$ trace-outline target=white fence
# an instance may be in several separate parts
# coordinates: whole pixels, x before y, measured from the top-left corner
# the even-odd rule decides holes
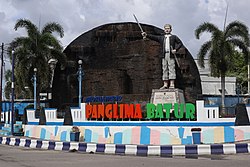
[[[219,114],[219,107],[217,106],[209,106],[205,107],[204,102],[203,100],[199,100],[201,101],[196,101],[196,105],[197,121],[200,122],[235,122],[235,118],[221,118]]]
[[[200,101],[196,101],[196,110],[197,122],[234,122],[236,118],[221,118],[219,114],[219,107],[217,106],[205,106],[203,100],[198,100]],[[80,108],[71,108],[71,113],[73,122],[83,122],[87,121],[85,115],[85,108],[86,104],[82,103]],[[45,110],[46,122],[56,122],[62,122],[63,124],[64,119],[62,118],[57,118],[57,110],[54,108],[46,108]],[[39,119],[35,117],[35,110],[33,109],[27,109],[27,121],[35,123],[35,122],[39,123]],[[9,119],[10,121],[11,119],[11,114],[8,113],[10,112],[2,112],[1,118],[2,122],[5,114],[5,123],[7,123]],[[247,106],[248,117],[250,118],[250,106]]]

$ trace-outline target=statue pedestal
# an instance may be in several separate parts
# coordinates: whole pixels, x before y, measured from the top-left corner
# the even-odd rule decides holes
[[[185,101],[183,91],[183,90],[176,88],[172,89],[153,89],[152,91],[150,103],[152,103],[156,105],[159,104],[170,103],[174,104],[175,103],[179,103],[177,104],[183,103],[184,105]]]

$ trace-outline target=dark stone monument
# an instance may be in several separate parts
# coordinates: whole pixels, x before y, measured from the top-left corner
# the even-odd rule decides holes
[[[236,110],[235,108],[236,113],[235,126],[239,126],[250,125],[249,118],[247,112],[246,105],[241,103],[236,105]]]
[[[44,108],[39,108],[41,109],[37,109],[40,115],[39,118],[39,125],[46,125],[46,121],[45,110]]]
[[[22,124],[27,124],[28,120],[27,119],[27,109],[25,107],[24,112],[22,122]]]
[[[161,87],[163,83],[162,79],[161,56],[161,47],[159,43],[151,40],[143,40],[137,24],[128,22],[126,23],[117,23],[102,25],[82,34],[69,44],[64,51],[68,59],[65,68],[61,68],[60,65],[56,65],[52,92],[53,98],[51,107],[58,107],[65,104],[78,105],[78,82],[77,77],[78,61],[80,58],[83,62],[82,66],[85,74],[83,78],[82,91],[83,98],[90,96],[102,96],[119,95],[123,96],[122,103],[134,103],[149,102],[151,97],[152,89],[157,89]],[[200,77],[198,69],[192,56],[186,48],[181,48],[177,54],[180,67],[176,66],[176,71],[177,75],[176,82],[176,88],[183,90],[185,101],[193,103],[202,94]],[[165,32],[161,29],[151,25],[142,24],[143,29],[148,33],[157,35]]]
[[[73,125],[72,114],[71,115],[71,110],[69,106],[66,106],[62,109],[65,114],[65,117],[63,125]]]

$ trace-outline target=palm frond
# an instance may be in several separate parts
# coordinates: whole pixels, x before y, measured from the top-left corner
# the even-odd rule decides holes
[[[212,24],[208,22],[204,22],[204,23],[197,27],[195,31],[195,35],[197,39],[199,39],[201,34],[201,33],[205,32],[209,32],[213,34],[215,32],[219,31],[218,27],[213,24]]]
[[[233,29],[235,30],[231,30],[229,33],[225,34],[228,35],[224,38],[228,39],[232,39],[234,38],[239,39],[243,41],[244,41],[244,43],[248,46],[249,46],[249,42],[250,38],[249,40],[249,35],[241,32],[241,31],[237,29]]]
[[[204,59],[206,55],[209,51],[211,47],[211,41],[207,41],[209,42],[204,43],[201,47],[197,56],[198,56],[198,63],[200,67],[204,68],[205,67],[204,64]]]
[[[60,35],[61,39],[64,35],[64,32],[62,26],[60,24],[53,22],[51,23],[47,23],[42,30],[42,34],[56,32]]]
[[[49,58],[54,58],[58,60],[61,64],[61,65],[65,65],[66,63],[66,55],[62,52],[58,51],[60,50],[55,49],[51,49],[51,55],[52,55],[54,56]]]
[[[11,72],[11,70],[7,70],[5,73],[5,81],[11,81],[12,70]]]
[[[238,39],[231,39],[227,41],[236,47],[239,47],[242,51],[245,57],[245,60],[248,60],[249,53],[248,46],[242,41]]]
[[[210,68],[211,76],[218,77],[220,77],[220,71],[218,67],[219,67],[221,62],[220,61],[220,57],[218,55],[217,51],[212,49],[211,50],[211,51],[209,55],[209,64]]]
[[[48,47],[54,48],[62,51],[63,48],[62,47],[60,43],[53,35],[49,33],[46,33],[42,35],[40,40],[41,44],[44,44]]]
[[[234,21],[230,23],[226,26],[225,33],[227,33],[234,29],[238,29],[239,30],[243,32],[241,33],[248,33],[248,27],[243,23],[239,21]]]
[[[17,21],[14,27],[14,30],[17,30],[19,28],[26,28],[27,32],[28,32],[28,36],[33,36],[37,34],[39,34],[39,32],[38,27],[33,24],[30,20],[24,19],[21,19],[17,20]]]
[[[235,21],[231,23],[226,27],[225,33],[225,37],[230,39],[231,38],[238,38],[245,42],[246,45],[249,46],[249,40],[250,42],[249,35],[248,27],[242,23],[238,21]]]

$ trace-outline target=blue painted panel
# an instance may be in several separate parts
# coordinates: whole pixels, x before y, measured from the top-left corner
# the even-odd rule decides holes
[[[109,136],[109,127],[105,127],[104,132],[105,130],[105,138],[108,138]]]
[[[63,131],[61,134],[60,139],[62,141],[66,141],[67,133],[67,131]]]
[[[121,132],[117,132],[119,133],[115,133],[114,138],[114,144],[122,144],[122,136],[123,136]]]
[[[30,130],[28,130],[25,132],[25,136],[29,136],[30,134]]]
[[[176,127],[185,126],[234,126],[235,123],[233,122],[204,122],[186,121],[164,121],[166,122],[146,121],[139,122],[135,121],[114,121],[116,122],[108,121],[86,121],[84,122],[76,122],[72,124],[75,126],[116,126],[178,126]],[[63,124],[63,122],[48,122],[45,124],[49,125],[53,125],[62,126]],[[28,125],[37,125],[40,123],[38,122],[28,122]]]
[[[92,131],[88,129],[85,130],[85,136],[84,134],[85,138],[85,142],[91,142],[92,135]]]
[[[186,144],[193,144],[192,140],[192,136],[187,136],[187,138],[181,138],[181,144],[185,145]]]
[[[40,139],[46,139],[46,129],[42,128],[41,127]]]
[[[234,133],[234,129],[230,127],[224,127],[224,138],[225,142],[234,142],[235,140],[234,135],[235,137]]]
[[[182,127],[179,127],[178,130],[179,138],[181,138],[182,139],[184,134],[184,130],[186,130]]]
[[[163,122],[151,121],[143,121],[139,122],[135,121],[113,121],[115,122],[109,121],[88,121],[84,122],[74,122],[73,125],[78,126],[117,126],[178,126],[176,127],[185,126],[234,126],[235,123],[233,122],[204,122],[186,121],[167,121]]]
[[[141,127],[140,143],[141,144],[150,144],[150,129],[148,127],[144,126]]]
[[[55,127],[54,136],[56,136],[58,131],[58,126]]]
[[[62,126],[63,124],[63,119],[62,122],[46,122],[46,125],[55,125]]]
[[[29,122],[26,124],[31,125],[39,125],[39,122]]]

